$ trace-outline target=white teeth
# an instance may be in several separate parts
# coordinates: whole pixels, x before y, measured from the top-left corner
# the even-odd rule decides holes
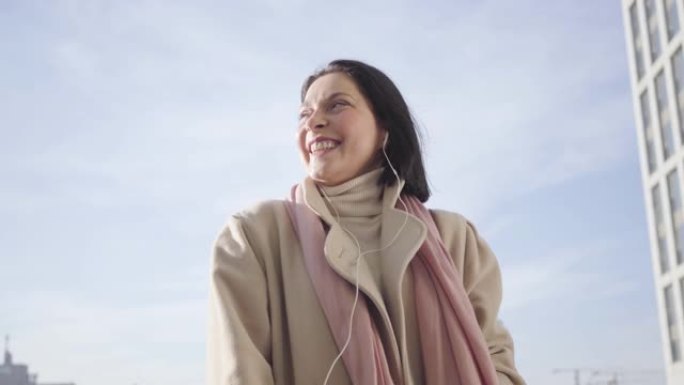
[[[327,141],[322,141],[314,142],[311,146],[311,152],[313,152],[321,150],[334,148],[338,146],[338,143],[334,142],[335,141],[325,140]]]

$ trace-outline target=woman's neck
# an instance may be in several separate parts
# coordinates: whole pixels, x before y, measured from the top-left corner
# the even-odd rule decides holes
[[[341,184],[334,186],[329,186],[317,185],[330,211],[334,216],[342,218],[347,217],[370,217],[378,215],[382,212],[382,199],[383,187],[377,183],[384,169],[382,168],[377,168]]]

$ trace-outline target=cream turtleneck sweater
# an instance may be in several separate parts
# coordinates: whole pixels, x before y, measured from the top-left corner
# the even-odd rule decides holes
[[[385,168],[377,168],[341,184],[334,186],[327,186],[317,185],[330,212],[339,222],[342,227],[350,231],[358,241],[362,253],[372,250],[379,250],[380,244],[383,186],[378,185],[378,180]],[[379,271],[378,251],[368,253],[362,256],[372,268],[374,275]],[[376,275],[375,279],[382,279]]]
[[[351,232],[358,241],[362,255],[374,279],[382,289],[381,294],[384,298],[386,294],[382,274],[382,253],[378,251],[362,254],[370,250],[377,250],[386,245],[380,245],[384,186],[378,185],[378,180],[385,168],[377,168],[341,184],[334,186],[317,185],[319,192],[332,216],[336,218],[341,226]],[[422,374],[422,361],[419,348],[405,353],[410,364],[410,375],[415,383],[421,383]],[[406,309],[414,309],[414,295],[411,269],[408,269],[402,288]],[[420,346],[418,333],[415,326],[406,331],[395,329],[395,333],[406,333],[406,338],[411,346]],[[404,314],[408,325],[417,325],[414,311],[409,311]],[[392,304],[385,303],[392,314]],[[384,338],[394,338],[385,333]]]

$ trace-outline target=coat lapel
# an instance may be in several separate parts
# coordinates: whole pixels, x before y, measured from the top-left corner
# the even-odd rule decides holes
[[[395,311],[391,318],[398,322],[396,326],[398,330],[403,331],[405,326],[402,301],[402,283],[407,267],[425,239],[427,231],[425,225],[417,217],[394,207],[405,182],[401,182],[385,188],[383,196],[383,214],[380,245],[388,247],[381,251],[382,282],[376,282],[369,266],[363,257],[358,260],[358,280],[359,288],[369,299],[381,317],[385,329],[400,340],[392,338],[388,351],[393,353],[393,364],[400,365],[400,349],[397,342],[404,344],[403,335],[396,334],[384,302],[388,302]],[[312,179],[306,178],[303,187],[304,200],[309,208],[328,224],[329,230],[324,242],[324,255],[330,266],[342,277],[354,286],[356,279],[356,265],[359,252],[356,242],[339,224],[337,220],[328,209]],[[383,286],[387,295],[383,299]]]
[[[383,277],[382,282],[385,294],[385,302],[389,310],[391,319],[395,321],[395,329],[400,332],[394,334],[398,347],[399,356],[402,361],[404,379],[410,377],[408,358],[409,354],[407,350],[406,327],[403,293],[403,287],[407,268],[426,237],[427,231],[426,226],[416,217],[404,211],[400,201],[398,205],[402,210],[394,208],[403,184],[402,180],[399,186],[395,185],[386,188],[383,198],[383,219],[381,233],[381,245],[390,245],[381,252],[382,271]]]
[[[340,225],[335,217],[331,214],[313,181],[306,177],[303,187],[304,200],[311,210],[327,223],[330,228],[326,237],[324,245],[324,254],[330,266],[341,276],[353,285],[356,281],[356,265],[359,252],[357,244],[353,239]],[[385,323],[391,328],[391,324],[383,303],[379,285],[373,278],[368,265],[363,258],[359,258],[358,279],[360,290],[366,294],[382,316]]]
[[[427,232],[426,226],[416,217],[395,207],[400,192],[404,184],[404,180],[386,188],[383,195],[383,214],[380,247],[389,246],[381,251],[382,259],[382,276],[386,283],[382,286],[387,286],[392,293],[400,294],[402,280],[408,265],[425,239]],[[355,283],[355,274],[356,260],[359,253],[357,244],[349,234],[340,226],[335,217],[331,214],[311,178],[306,178],[303,192],[305,201],[309,208],[328,224],[330,229],[326,237],[324,249],[326,258],[331,266],[341,275],[351,283]],[[363,257],[359,269],[359,284],[375,303],[382,304],[379,285],[373,278]]]
[[[400,183],[386,188],[383,198],[383,219],[381,233],[381,245],[390,245],[382,251],[382,259],[384,285],[387,287],[392,299],[400,300],[401,286],[407,267],[426,238],[427,229],[421,220],[403,210],[402,203],[398,204],[402,209],[395,208],[399,197],[399,193],[405,182],[400,180]]]

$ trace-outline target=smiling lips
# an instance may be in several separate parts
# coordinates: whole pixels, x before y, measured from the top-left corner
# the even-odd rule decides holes
[[[311,154],[316,155],[320,155],[325,153],[328,151],[338,147],[340,144],[340,142],[330,139],[320,139],[313,142],[309,145],[309,149]]]

